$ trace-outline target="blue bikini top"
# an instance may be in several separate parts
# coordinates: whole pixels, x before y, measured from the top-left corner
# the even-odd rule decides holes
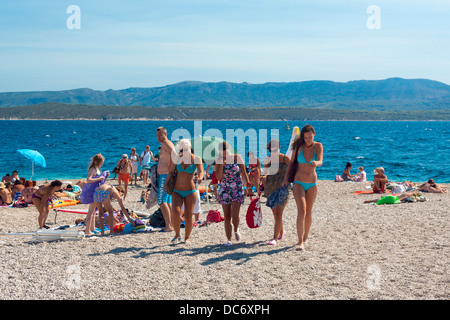
[[[181,165],[182,164],[177,164],[177,171],[180,172],[185,172],[189,174],[191,174],[195,172],[196,170],[195,164],[193,164],[189,165],[185,170]]]
[[[315,152],[314,141],[313,144],[313,157],[311,161],[309,162],[307,162],[303,154],[303,147],[299,152],[297,159],[298,163],[305,164],[311,164],[311,162],[317,160],[317,157]]]

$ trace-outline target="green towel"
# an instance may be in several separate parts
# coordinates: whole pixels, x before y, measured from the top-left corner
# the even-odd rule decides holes
[[[387,195],[389,196],[382,196],[381,199],[379,199],[377,203],[378,205],[383,204],[399,204],[401,203],[397,196]]]

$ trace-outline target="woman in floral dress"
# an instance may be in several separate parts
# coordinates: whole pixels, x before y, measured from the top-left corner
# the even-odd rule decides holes
[[[224,222],[227,241],[226,246],[230,246],[232,243],[232,229],[234,229],[235,236],[235,240],[239,241],[241,237],[239,230],[239,214],[241,205],[244,201],[244,195],[242,179],[243,179],[248,187],[250,185],[248,176],[245,169],[245,164],[242,158],[239,154],[231,154],[230,152],[228,143],[224,142],[219,145],[219,151],[223,151],[219,155],[216,161],[216,176],[219,181],[221,180],[218,196],[218,201],[222,206],[224,214]]]

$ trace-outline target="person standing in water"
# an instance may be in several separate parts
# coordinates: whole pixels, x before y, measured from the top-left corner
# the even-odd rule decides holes
[[[322,166],[323,158],[323,147],[321,143],[314,141],[315,131],[311,125],[305,125],[302,129],[299,137],[293,142],[292,147],[293,151],[291,160],[282,185],[286,185],[292,181],[294,185],[292,190],[297,206],[298,213],[297,218],[297,232],[299,241],[297,250],[304,250],[305,243],[308,238],[312,222],[312,211],[318,191],[317,184],[317,177],[316,168]]]

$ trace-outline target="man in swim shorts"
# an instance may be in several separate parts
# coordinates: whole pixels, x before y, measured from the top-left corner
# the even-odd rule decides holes
[[[159,127],[157,130],[157,139],[161,144],[160,155],[159,157],[157,170],[158,174],[158,205],[160,206],[165,222],[165,227],[164,231],[168,232],[173,230],[171,218],[171,209],[172,197],[165,192],[164,191],[164,186],[167,176],[169,172],[169,168],[171,161],[171,154],[175,151],[173,143],[167,138],[167,130],[163,127]]]

